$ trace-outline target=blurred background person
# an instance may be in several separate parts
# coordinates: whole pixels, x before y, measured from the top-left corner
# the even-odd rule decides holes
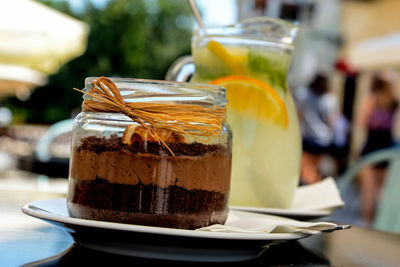
[[[392,147],[394,144],[393,132],[395,127],[395,116],[398,109],[398,101],[394,94],[394,87],[393,82],[389,76],[389,72],[383,72],[375,75],[372,82],[371,89],[361,106],[356,121],[358,125],[366,134],[366,140],[361,152],[361,156],[374,152],[381,149]],[[360,173],[362,212],[363,219],[366,224],[369,224],[373,221],[375,206],[379,196],[384,179],[387,163],[383,162],[372,166],[367,166],[362,169]]]
[[[301,183],[308,184],[317,182],[322,179],[319,169],[322,157],[329,154],[334,138],[334,127],[338,118],[338,105],[336,97],[330,90],[328,80],[325,74],[317,74],[311,83],[309,87],[299,88],[295,91],[295,96],[297,104],[303,141],[302,167],[301,172]]]

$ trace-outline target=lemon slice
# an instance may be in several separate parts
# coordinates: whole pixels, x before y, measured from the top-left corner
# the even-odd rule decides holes
[[[224,86],[227,90],[228,107],[238,111],[248,116],[259,119],[264,119],[283,128],[288,128],[288,113],[285,105],[278,93],[267,83],[261,80],[241,75],[232,75],[220,78],[213,81],[209,84]]]
[[[243,61],[241,55],[235,55],[230,53],[227,48],[226,48],[221,44],[216,41],[212,40],[208,42],[207,48],[214,54],[232,70],[233,72],[237,74],[241,74],[245,73],[245,70],[241,64],[239,63]]]

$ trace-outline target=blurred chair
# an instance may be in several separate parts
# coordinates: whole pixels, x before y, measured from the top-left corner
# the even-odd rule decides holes
[[[47,162],[51,159],[50,146],[53,140],[57,137],[65,133],[71,132],[73,127],[74,119],[68,119],[61,121],[54,124],[42,135],[37,144],[35,148],[35,153],[38,160],[43,162]]]
[[[348,168],[338,179],[338,186],[341,193],[342,193],[349,187],[351,183],[357,176],[362,167],[367,165],[379,163],[385,161],[389,162],[381,196],[378,202],[372,227],[379,230],[400,233],[400,153],[400,147],[395,147],[393,148],[383,149],[364,156],[348,167]]]
[[[51,148],[52,143],[56,140],[56,138],[64,134],[69,133],[72,131],[74,119],[68,119],[56,123],[51,126],[41,137],[38,141],[35,148],[33,153],[31,155],[19,157],[17,161],[17,168],[26,171],[50,177],[67,178],[69,171],[69,156],[62,155],[62,156],[52,153]]]

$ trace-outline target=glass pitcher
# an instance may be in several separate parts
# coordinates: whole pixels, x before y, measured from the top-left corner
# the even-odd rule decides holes
[[[290,63],[294,39],[297,32],[297,27],[290,23],[277,19],[262,17],[245,20],[238,24],[224,27],[201,29],[196,30],[192,39],[192,58],[185,57],[177,60],[170,68],[165,79],[182,81],[189,78],[193,82],[209,83],[219,85],[227,88],[227,119],[232,129],[233,135],[233,154],[230,205],[239,206],[249,206],[275,208],[290,208],[294,194],[299,182],[301,155],[301,137],[296,109],[290,91],[287,86],[286,78]]]

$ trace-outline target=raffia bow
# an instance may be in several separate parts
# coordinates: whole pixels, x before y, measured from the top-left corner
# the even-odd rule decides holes
[[[222,124],[225,119],[226,109],[215,106],[211,108],[205,107],[198,105],[157,103],[141,102],[129,103],[125,102],[118,88],[113,81],[105,77],[100,77],[92,82],[92,88],[87,92],[75,88],[73,89],[91,97],[92,98],[83,100],[82,110],[92,112],[108,112],[123,113],[144,128],[151,137],[156,140],[169,150],[172,155],[174,155],[166,142],[168,135],[158,133],[163,132],[174,133],[180,135],[186,135],[190,136],[196,140],[198,140],[202,137],[218,136],[221,132]],[[129,127],[136,127],[138,125],[132,125],[127,128],[125,132],[129,130]]]

